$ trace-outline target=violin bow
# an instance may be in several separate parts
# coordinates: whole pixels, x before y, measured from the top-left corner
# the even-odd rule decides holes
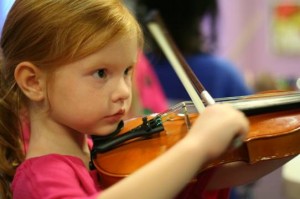
[[[188,93],[196,108],[199,113],[203,112],[205,105],[210,105],[215,103],[214,99],[211,96],[206,90],[185,60],[183,56],[178,49],[170,34],[165,27],[164,23],[159,14],[158,11],[152,11],[149,15],[147,19],[147,26],[150,32],[156,41],[171,64],[177,75]]]

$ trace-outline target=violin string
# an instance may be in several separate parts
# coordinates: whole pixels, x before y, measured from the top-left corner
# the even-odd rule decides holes
[[[229,103],[234,107],[240,110],[254,109],[262,106],[265,107],[276,104],[279,105],[283,105],[289,103],[300,103],[300,92],[296,91],[289,91],[287,92],[271,93],[267,93],[259,94],[258,97],[250,98],[246,96],[242,96],[225,98],[220,98],[215,101],[218,103]],[[188,111],[188,107],[192,108],[196,111],[195,104],[191,101],[183,101],[183,102],[176,104],[165,111],[158,114],[153,118],[149,121],[155,123],[155,125],[159,125],[165,122],[170,121],[174,121],[175,117],[181,113],[186,117],[192,111]],[[189,126],[188,121],[186,121],[186,125]],[[182,110],[182,112],[179,111]]]
[[[256,95],[250,96],[239,96],[231,97],[219,98],[215,99],[217,103],[220,102],[229,102],[229,103],[237,101],[239,102],[250,101],[256,100],[267,99],[277,99],[284,98],[282,99],[288,98],[287,100],[291,98],[299,97],[300,93],[299,91],[288,91],[286,92],[265,93],[260,93]],[[300,102],[300,97],[299,100]]]
[[[171,107],[165,111],[156,115],[152,120],[156,122],[158,123],[156,124],[163,123],[169,121],[170,121],[174,120],[175,116],[177,111],[179,113],[180,110],[183,110],[183,114],[186,116],[188,113],[187,106],[193,106],[194,108],[194,104],[192,102],[188,101],[184,101],[184,102],[179,103]],[[191,125],[187,123],[188,127],[189,126]]]

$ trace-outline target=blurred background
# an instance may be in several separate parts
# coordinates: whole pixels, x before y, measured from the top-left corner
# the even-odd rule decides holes
[[[246,84],[254,93],[267,90],[300,90],[300,4],[300,0],[227,0],[217,0],[218,4],[218,18],[216,26],[216,39],[215,48],[212,53],[216,56],[229,60],[239,73],[240,73]],[[282,168],[277,170],[258,181],[248,185],[236,188],[236,193],[235,198],[240,199],[264,199],[268,198],[279,199],[291,199],[300,198],[299,189],[300,191],[300,164],[296,160]],[[7,13],[14,1],[15,0],[0,0],[0,31],[4,22]],[[205,20],[198,24],[203,30],[203,34],[210,34],[209,23]],[[140,11],[136,5],[137,0],[126,0],[127,5],[136,13]],[[185,4],[182,2],[182,9],[185,9]],[[170,1],[170,9],[172,9],[172,1]],[[170,100],[167,94],[166,95],[167,100]],[[294,190],[298,190],[297,194]]]
[[[298,81],[300,70],[299,66],[300,60],[300,18],[299,1],[293,0],[267,0],[263,1],[255,0],[248,1],[244,0],[234,0],[229,2],[225,0],[219,0],[220,8],[220,20],[219,43],[218,54],[228,58],[234,62],[242,71],[248,83],[253,87],[257,86],[259,90],[263,89],[273,82],[276,89],[299,89]],[[267,85],[260,85],[265,83]]]

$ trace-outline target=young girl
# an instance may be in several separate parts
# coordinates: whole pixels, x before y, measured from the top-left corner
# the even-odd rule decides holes
[[[248,122],[243,114],[227,105],[215,105],[207,108],[195,122],[187,135],[167,152],[126,178],[105,190],[98,184],[96,171],[89,171],[88,166],[90,155],[87,139],[88,135],[107,135],[114,131],[130,107],[132,95],[131,90],[132,76],[138,53],[142,46],[142,33],[136,21],[119,0],[16,0],[6,20],[1,38],[1,46],[3,53],[3,61],[1,69],[0,139],[1,151],[0,159],[1,198],[31,199],[38,198],[142,198],[147,199],[174,198],[197,173],[203,164],[221,154],[228,147],[235,136],[244,135],[248,128]],[[206,189],[219,189],[253,180],[273,170],[288,160],[283,160],[251,167],[244,165],[225,166],[215,171],[213,175],[204,175],[199,195]],[[25,154],[23,150],[21,121],[29,121],[31,134],[28,149]],[[190,194],[185,198],[193,198]],[[241,175],[245,171],[251,172]],[[233,172],[236,167],[240,168]]]

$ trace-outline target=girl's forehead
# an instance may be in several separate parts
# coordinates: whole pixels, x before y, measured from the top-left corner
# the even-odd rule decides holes
[[[135,37],[134,37],[126,35],[118,37],[117,37],[108,42],[105,46],[98,49],[94,52],[88,55],[70,62],[69,64],[64,64],[67,65],[72,65],[74,64],[80,66],[81,69],[86,68],[84,67],[89,68],[90,66],[99,67],[99,65],[107,66],[122,65],[133,65],[137,62],[138,52],[139,52],[138,39]]]

